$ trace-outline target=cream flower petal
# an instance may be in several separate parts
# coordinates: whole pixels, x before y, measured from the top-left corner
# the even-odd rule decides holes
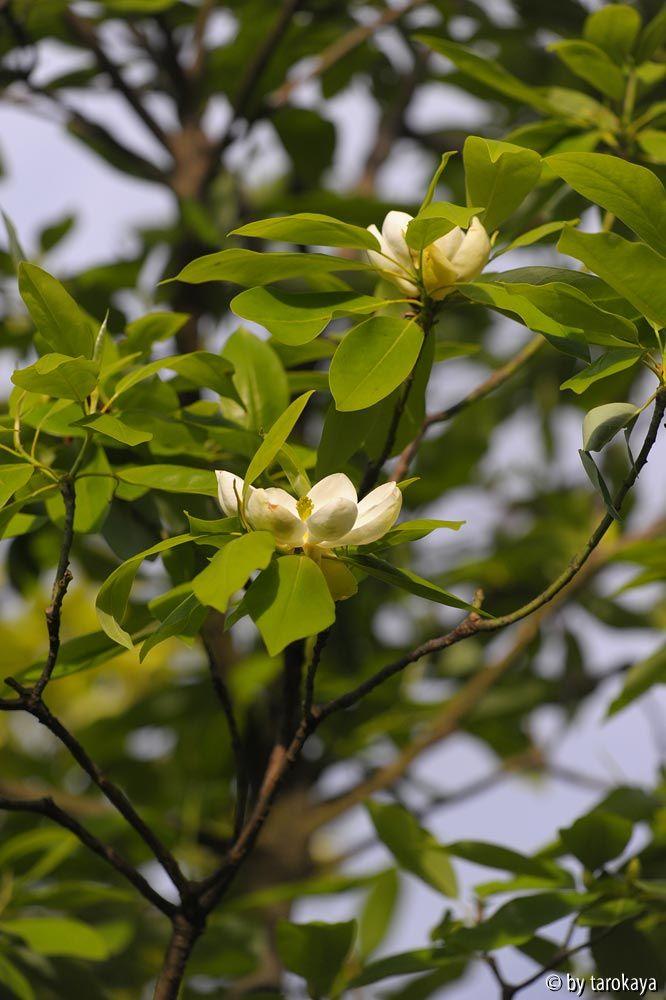
[[[481,273],[489,257],[491,246],[488,234],[478,218],[474,216],[458,250],[453,257],[452,262],[459,280],[471,280]]]
[[[435,250],[433,245],[425,249],[423,255],[423,265],[422,272],[424,284],[427,291],[435,300],[443,298],[449,288],[457,279],[457,273],[452,264],[444,254]]]
[[[354,527],[348,534],[337,540],[336,546],[368,544],[381,538],[394,524],[399,514],[402,503],[402,494],[398,487],[393,482],[380,485],[361,501],[358,506],[358,516]]]
[[[318,542],[325,542],[329,545],[336,545],[337,539],[348,533],[353,527],[357,519],[358,508],[355,501],[340,496],[321,506],[316,506],[313,514],[307,519],[308,541]]]
[[[305,525],[298,516],[296,509],[296,500],[283,490],[276,488],[255,489],[246,504],[247,519],[255,530],[268,530],[273,534],[280,545],[287,546],[297,546],[302,544],[306,530]]]
[[[218,486],[218,500],[223,513],[227,516],[236,516],[238,513],[238,498],[242,498],[243,490],[243,479],[225,470],[216,470],[216,474]],[[254,488],[250,486],[250,495],[254,492]]]
[[[452,230],[436,240],[432,245],[436,252],[443,254],[449,261],[453,261],[454,257],[464,240],[464,232],[457,226]]]
[[[390,211],[385,218],[382,227],[382,241],[385,245],[384,249],[387,254],[408,270],[413,269],[413,262],[411,252],[405,240],[405,233],[407,226],[413,217],[407,213],[398,211]]]
[[[356,489],[348,476],[343,473],[334,473],[317,482],[310,490],[307,495],[312,501],[316,508],[337,498],[341,497],[351,501],[356,505],[357,501]]]

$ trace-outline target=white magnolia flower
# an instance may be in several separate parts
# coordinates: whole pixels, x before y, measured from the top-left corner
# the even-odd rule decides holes
[[[272,487],[266,489],[250,487],[245,504],[244,517],[251,529],[271,531],[280,549],[302,548],[316,559],[322,555],[322,550],[329,550],[340,546],[368,544],[377,540],[389,531],[395,522],[401,509],[402,494],[393,481],[379,486],[359,502],[351,480],[341,472],[325,478],[311,488],[307,495],[297,500],[283,489]],[[220,470],[216,471],[220,507],[227,516],[237,516],[243,489],[243,480],[229,472]]]
[[[422,263],[422,280],[427,293],[435,300],[443,299],[450,291],[454,282],[471,280],[480,274],[488,259],[491,247],[489,236],[477,217],[473,218],[466,233],[458,226],[423,249],[422,262],[419,253],[408,246],[405,237],[407,227],[412,217],[405,212],[391,211],[385,217],[381,232],[373,224],[367,228],[380,243],[381,252],[368,250],[367,254],[371,264],[385,273],[386,277],[409,295],[418,296],[417,272]]]

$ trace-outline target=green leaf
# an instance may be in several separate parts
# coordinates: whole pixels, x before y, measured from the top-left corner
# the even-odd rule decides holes
[[[666,644],[650,656],[634,664],[626,675],[622,691],[612,702],[608,711],[609,716],[614,715],[656,685],[666,683]]]
[[[605,481],[596,465],[592,456],[588,451],[583,450],[579,450],[579,454],[584,468],[594,488],[598,491],[602,498],[606,507],[607,511],[613,519],[620,521],[621,517],[614,505],[612,496]]]
[[[91,393],[97,382],[99,366],[97,362],[80,357],[74,358],[58,353],[52,353],[44,356],[32,365],[14,372],[11,379],[15,385],[35,393],[63,399],[71,399],[81,402]]]
[[[19,970],[9,959],[6,955],[0,953],[0,983],[10,991],[11,995],[19,1000],[35,1000],[35,995],[31,986],[28,981]]]
[[[226,358],[204,351],[198,351],[159,359],[141,366],[123,376],[115,386],[114,395],[118,396],[134,386],[158,373],[161,369],[168,369],[176,372],[196,386],[208,388],[221,396],[234,399],[238,398],[231,377],[233,366]]]
[[[260,632],[270,655],[275,656],[293,641],[315,635],[329,627],[335,621],[335,607],[322,572],[312,560],[303,555],[286,555],[273,560],[267,569],[260,573],[248,590],[244,600],[247,610]]]
[[[394,526],[377,544],[378,547],[390,546],[418,540],[427,536],[436,530],[444,528],[458,531],[467,521],[450,521],[434,519],[418,519],[402,522]]]
[[[282,448],[302,413],[313,392],[309,390],[291,403],[275,422],[266,435],[262,443],[249,464],[244,481],[244,497],[249,487],[272,463]]]
[[[592,42],[577,39],[555,42],[548,46],[575,75],[589,83],[597,90],[616,101],[622,100],[626,86],[624,74],[604,51]]]
[[[95,668],[121,653],[116,643],[105,632],[97,631],[92,633],[85,634],[61,643],[56,667],[52,676],[53,680],[86,670]],[[37,679],[41,674],[44,664],[43,660],[39,660],[18,671],[18,676],[29,681]]]
[[[33,466],[27,463],[14,463],[10,464],[0,464],[0,507],[4,506],[18,490],[25,486],[32,476],[34,470]]]
[[[217,485],[214,471],[186,466],[152,464],[145,466],[131,466],[114,470],[115,474],[122,482],[173,493],[196,494],[217,497]]]
[[[390,868],[378,875],[366,898],[359,924],[359,950],[362,958],[366,958],[381,944],[387,934],[395,914],[395,910],[399,895],[400,885],[398,874],[394,868]]]
[[[151,440],[154,435],[150,432],[136,429],[127,425],[109,413],[94,413],[73,422],[74,426],[82,426],[88,428],[113,440],[132,447]]]
[[[190,318],[188,314],[175,312],[151,312],[130,323],[126,328],[126,336],[125,345],[129,351],[147,352],[154,342],[168,339],[176,335]]]
[[[660,327],[666,326],[666,284],[664,277],[666,270],[666,260],[650,248],[640,243],[628,241],[612,233],[589,234],[566,228],[558,244],[559,251],[579,259],[616,291],[634,305],[639,312]]]
[[[547,113],[551,110],[550,102],[543,97],[537,88],[532,87],[515,77],[494,60],[484,58],[462,45],[435,36],[423,35],[416,35],[416,39],[448,59],[463,72],[495,91],[518,102]]]
[[[637,415],[638,411],[636,407],[628,403],[608,403],[594,408],[587,413],[583,422],[583,447],[585,451],[599,451],[624,427]]]
[[[494,256],[499,256],[502,254],[515,249],[532,245],[547,236],[560,231],[566,226],[575,225],[581,220],[577,219],[554,221],[539,226],[527,231],[515,239]]]
[[[414,875],[439,892],[447,896],[457,896],[457,883],[447,850],[428,831],[421,827],[413,816],[400,805],[371,802],[367,803],[370,816],[379,838],[394,856],[400,867]]]
[[[613,350],[605,353],[582,371],[573,376],[561,384],[560,389],[568,388],[579,394],[583,393],[591,385],[598,381],[634,366],[639,362],[644,353],[642,350]]]
[[[282,921],[278,923],[276,940],[278,953],[285,967],[306,980],[310,996],[315,1000],[328,996],[335,980],[350,953],[356,933],[356,921],[337,923],[314,922],[306,924],[299,924]]]
[[[384,582],[426,599],[443,605],[457,608],[469,612],[478,610],[473,606],[449,593],[433,583],[422,578],[409,570],[399,568],[369,553],[365,554],[357,553],[353,555],[339,553],[339,558],[369,575],[376,577]]]
[[[436,202],[430,204],[420,212],[407,226],[405,236],[408,246],[417,251],[422,250],[457,226],[464,229],[468,228],[473,217],[483,212],[483,207],[464,207],[446,202]]]
[[[205,519],[196,517],[185,511],[186,516],[189,524],[189,529],[192,535],[228,535],[242,532],[242,527],[239,517],[227,517],[215,519]]]
[[[458,957],[451,957],[448,951],[441,948],[432,948],[428,949],[418,949],[381,958],[365,967],[349,984],[350,988],[359,988],[388,978],[441,969],[443,977],[436,985],[443,985],[450,979],[457,978],[464,971],[465,960]],[[428,992],[427,996],[432,996],[432,992]],[[424,982],[424,978],[417,981]]]
[[[234,365],[233,382],[244,408],[225,400],[222,404],[222,412],[228,418],[251,430],[263,432],[275,422],[290,402],[286,374],[278,356],[271,346],[247,330],[239,329],[229,338],[224,347],[222,355]]]
[[[264,285],[287,279],[315,277],[332,272],[354,270],[371,270],[370,264],[364,262],[325,254],[282,252],[267,253],[241,249],[228,249],[199,258],[187,265],[172,279],[192,284],[197,284],[209,281],[223,281],[246,286]]]
[[[548,892],[519,897],[508,902],[493,913],[488,919],[476,926],[453,931],[447,935],[446,944],[449,953],[458,954],[467,951],[480,951],[485,952],[510,945],[519,945],[531,939],[536,931],[568,915],[577,909],[576,901],[568,895],[552,892]]]
[[[575,856],[589,871],[595,871],[621,854],[628,843],[633,831],[633,824],[630,820],[612,813],[594,811],[574,822],[570,827],[559,830],[559,836],[567,852]]]
[[[319,246],[368,249],[378,251],[379,245],[375,237],[366,229],[346,223],[326,215],[307,213],[301,213],[290,216],[271,218],[252,222],[232,231],[231,235],[256,237],[264,239]]]
[[[7,234],[9,252],[14,268],[17,273],[20,266],[21,262],[27,260],[27,255],[23,249],[15,226],[10,218],[4,211],[0,211]]]
[[[466,140],[463,149],[467,198],[468,204],[485,206],[483,225],[489,233],[493,231],[515,211],[537,184],[541,171],[541,158],[535,151],[498,140],[490,140],[470,135]]]
[[[476,841],[461,841],[446,845],[448,852],[452,855],[474,863],[488,867],[549,880],[565,887],[573,886],[573,880],[570,874],[553,862],[536,857],[525,856],[500,845]]]
[[[140,652],[139,659],[141,663],[150,651],[159,644],[169,638],[176,637],[192,637],[198,634],[207,616],[207,608],[201,605],[194,595],[190,593],[179,603],[172,610],[164,619],[159,626],[143,643]]]
[[[41,253],[47,253],[61,242],[71,230],[76,222],[76,216],[70,214],[65,216],[57,222],[47,226],[42,229],[39,236],[39,242]]]
[[[421,327],[413,320],[406,321],[392,317],[373,317],[353,327],[346,335],[333,358],[329,372],[331,390],[338,410],[347,411],[365,409],[388,395],[407,378],[416,363],[424,337]]]
[[[193,579],[192,586],[194,593],[201,604],[213,607],[222,613],[226,613],[230,599],[234,593],[242,588],[254,571],[266,569],[272,559],[276,544],[273,535],[266,531],[253,531],[232,540],[213,556],[207,567]]]
[[[124,618],[132,586],[138,570],[143,560],[153,555],[160,554],[177,546],[193,541],[193,536],[186,534],[166,539],[130,558],[115,569],[102,585],[98,593],[96,601],[97,616],[101,627],[107,635],[117,643],[129,649],[134,648],[131,636],[123,629],[121,624]]]
[[[75,533],[92,533],[100,530],[109,512],[109,506],[114,495],[115,485],[114,476],[103,448],[96,448],[92,457],[80,470],[75,482],[76,500],[74,522]],[[65,508],[62,496],[59,491],[46,500],[47,511],[53,523],[63,528],[65,520]]]
[[[666,164],[666,131],[655,129],[645,129],[637,134],[636,139],[639,146],[649,159],[653,163],[660,165]]]
[[[639,63],[651,58],[666,42],[666,9],[662,8],[648,24],[644,28],[639,39],[636,57]]]
[[[386,301],[353,292],[327,292],[293,293],[278,289],[255,287],[240,293],[231,301],[231,309],[241,318],[261,324],[278,340],[287,345],[296,346],[308,343],[321,333],[334,317],[374,311],[386,305]]]
[[[97,931],[80,921],[62,917],[24,917],[10,920],[0,921],[0,931],[20,937],[30,949],[44,956],[67,956],[85,959],[89,961],[105,961],[109,956],[108,949],[103,938]]]
[[[89,320],[59,281],[34,264],[25,261],[20,264],[18,272],[20,293],[36,327],[54,352],[72,357],[92,358],[93,353],[95,333]]]
[[[660,254],[666,254],[666,192],[662,183],[653,171],[613,155],[593,152],[571,152],[557,154],[546,157],[545,161],[549,168],[580,194],[615,215],[639,236],[645,242]]]
[[[584,38],[604,51],[619,65],[623,65],[634,46],[641,27],[641,17],[636,9],[625,4],[611,3],[592,13],[586,20],[583,31]]]

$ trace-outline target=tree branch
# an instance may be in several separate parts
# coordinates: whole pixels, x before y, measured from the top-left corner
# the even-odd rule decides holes
[[[110,865],[137,889],[144,898],[169,918],[176,912],[176,907],[156,892],[136,869],[115,849],[106,845],[80,823],[69,813],[57,805],[50,796],[31,799],[13,799],[0,794],[0,809],[11,812],[26,812],[48,818],[69,831],[85,846]]]
[[[72,576],[69,566],[70,555],[74,536],[74,525],[76,498],[74,482],[68,475],[59,480],[59,488],[63,498],[65,509],[65,519],[58,563],[52,589],[51,602],[45,613],[49,642],[49,650],[46,662],[39,678],[33,687],[33,693],[36,698],[40,698],[50,679],[56,664],[60,646],[61,608]]]
[[[438,423],[446,422],[475,402],[484,398],[506,382],[533,357],[545,342],[541,336],[537,336],[512,358],[494,372],[477,387],[450,407],[426,416],[421,429],[415,439],[403,450],[393,474],[394,481],[400,481],[405,478],[429,428]]]

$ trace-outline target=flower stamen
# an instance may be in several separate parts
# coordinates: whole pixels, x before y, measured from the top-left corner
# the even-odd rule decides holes
[[[300,518],[304,523],[310,517],[314,510],[314,503],[309,497],[305,496],[298,499],[296,503],[297,511]]]

